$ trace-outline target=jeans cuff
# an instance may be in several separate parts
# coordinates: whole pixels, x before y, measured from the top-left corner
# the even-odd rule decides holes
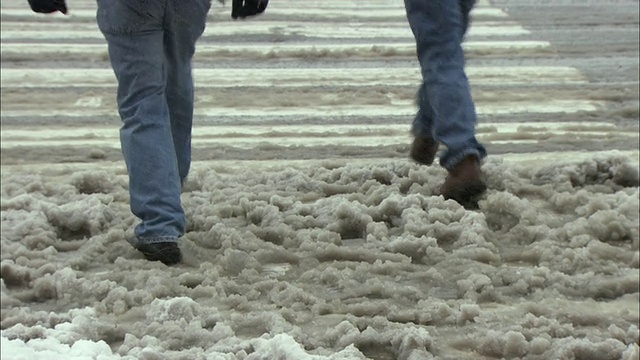
[[[469,156],[475,156],[480,163],[487,156],[486,151],[482,148],[477,148],[473,147],[459,151],[453,155],[451,155],[450,151],[447,151],[441,159],[439,164],[447,170],[450,171],[464,159]]]

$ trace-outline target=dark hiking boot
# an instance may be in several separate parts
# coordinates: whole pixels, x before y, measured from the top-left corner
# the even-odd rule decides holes
[[[181,260],[181,253],[177,243],[175,242],[160,242],[154,243],[140,245],[137,249],[139,251],[144,255],[147,260],[152,261],[160,261],[166,265],[173,265],[179,263]]]
[[[448,172],[449,174],[441,188],[441,193],[445,199],[453,199],[466,208],[478,208],[477,197],[486,191],[487,187],[485,183],[481,180],[481,173],[479,161],[475,156],[468,156]]]
[[[433,139],[434,138],[421,136],[415,135],[410,152],[410,158],[414,160],[415,162],[426,165],[431,165],[435,158],[438,148],[438,142]]]

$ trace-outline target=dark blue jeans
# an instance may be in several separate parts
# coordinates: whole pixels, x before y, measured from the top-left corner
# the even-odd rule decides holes
[[[189,171],[191,159],[191,136],[194,100],[194,90],[191,65],[196,41],[204,31],[207,14],[211,5],[210,0],[98,0],[97,23],[107,42],[111,65],[118,81],[117,100],[119,113],[122,120],[120,135],[122,150],[128,171],[131,211],[142,221],[135,229],[134,246],[147,243],[175,241],[184,234],[186,225],[185,215],[181,203],[181,187]]]
[[[450,170],[467,156],[474,155],[481,161],[486,155],[486,149],[476,140],[475,131],[477,116],[467,77],[464,70],[465,60],[462,45],[469,23],[469,15],[476,0],[405,0],[405,6],[409,23],[416,40],[418,58],[422,72],[423,82],[418,92],[417,98],[419,108],[413,124],[413,133],[418,136],[431,137],[448,148],[440,156],[440,165]]]

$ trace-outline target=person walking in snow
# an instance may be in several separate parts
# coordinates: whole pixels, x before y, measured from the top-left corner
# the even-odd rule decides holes
[[[181,253],[178,244],[179,238],[185,234],[186,218],[181,203],[181,190],[189,171],[191,162],[191,136],[194,105],[194,87],[192,77],[192,60],[195,50],[195,44],[204,31],[211,0],[98,0],[97,23],[107,42],[110,61],[118,82],[117,102],[122,124],[120,131],[121,146],[129,177],[130,206],[133,214],[142,221],[135,228],[135,238],[128,241],[148,259],[171,265],[181,262]],[[232,15],[234,19],[257,15],[266,9],[269,0],[232,0]],[[64,0],[28,0],[32,10],[41,13],[61,12],[66,14],[68,9]]]
[[[477,141],[475,134],[477,117],[469,83],[464,68],[465,62],[462,43],[470,23],[470,13],[476,0],[404,0],[408,22],[416,40],[417,56],[421,67],[423,82],[417,94],[418,111],[412,125],[413,141],[410,152],[410,157],[419,164],[431,165],[435,159],[439,144],[445,145],[446,149],[439,158],[439,164],[447,170],[448,174],[440,191],[445,199],[453,199],[463,205],[473,205],[478,196],[485,192],[486,186],[481,177],[480,163],[487,155],[485,147]]]

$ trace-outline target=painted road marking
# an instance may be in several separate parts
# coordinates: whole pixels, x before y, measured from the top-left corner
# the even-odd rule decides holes
[[[410,137],[408,125],[332,125],[328,126],[314,125],[244,126],[195,126],[193,141],[194,146],[221,145],[237,148],[250,148],[260,144],[268,144],[282,146],[312,146],[335,145],[349,146],[356,143],[360,146],[369,147],[383,145],[397,145],[408,144]],[[515,124],[495,123],[488,123],[478,126],[477,135],[479,139],[495,145],[502,143],[534,143],[556,137],[579,137],[583,139],[600,139],[604,136],[629,137],[637,138],[638,134],[616,130],[616,125],[608,123],[585,123],[571,122],[565,123],[533,122]],[[53,129],[47,130],[3,129],[1,138],[3,149],[27,146],[36,147],[63,147],[74,146],[119,148],[119,129],[114,126],[106,128]]]
[[[228,9],[214,8],[216,19],[209,24],[204,36],[225,36],[237,34],[302,35],[330,41],[322,44],[298,42],[229,44],[226,40],[214,43],[199,42],[195,61],[213,58],[291,57],[320,59],[324,57],[363,57],[378,58],[404,56],[415,59],[415,43],[406,22],[402,2],[368,3],[355,11],[356,2],[344,0],[328,0],[311,4],[283,0],[258,21],[234,22],[223,16]],[[348,105],[256,108],[219,105],[212,100],[201,96],[196,108],[196,116],[219,117],[222,125],[194,127],[194,145],[216,145],[252,148],[258,144],[320,146],[328,145],[347,146],[368,146],[409,144],[409,125],[369,125],[361,124],[334,126],[304,125],[305,119],[317,113],[327,117],[349,116],[367,118],[394,116],[413,117],[416,108],[410,100],[397,100],[390,105]],[[45,18],[24,8],[2,8],[2,58],[44,57],[63,60],[71,56],[107,62],[106,45],[95,23],[95,8],[83,7],[87,2],[73,8],[71,17],[54,15]],[[194,76],[199,88],[256,87],[376,86],[381,85],[412,86],[420,81],[420,70],[416,67],[389,68],[263,69],[195,69]],[[500,9],[479,7],[472,12],[475,19],[464,49],[474,55],[519,55],[550,50],[549,42],[533,40],[504,40],[517,36],[526,35],[530,32],[514,21],[494,22],[498,18],[505,18],[506,14]],[[580,136],[587,139],[611,135],[619,138],[638,135],[616,131],[615,125],[603,123],[533,123],[483,124],[477,129],[479,138],[490,139],[492,143],[534,143],[549,137]],[[65,88],[82,87],[113,88],[116,84],[111,69],[3,69],[1,84],[3,90],[38,88]],[[119,147],[117,121],[112,128],[66,128],[54,127],[44,130],[2,128],[2,149],[20,146],[96,146]],[[469,66],[467,72],[473,84],[532,85],[535,92],[548,85],[587,83],[576,68],[553,66],[527,66],[507,67]],[[34,107],[20,108],[14,104],[3,107],[0,114],[4,118],[45,118],[65,116],[81,119],[93,116],[118,116],[112,98],[108,101],[99,93],[93,92],[66,104],[57,102],[43,111]],[[564,113],[599,110],[605,102],[563,99],[521,101],[503,98],[477,103],[478,115]],[[271,16],[320,17],[323,21],[269,21]],[[269,126],[269,120],[287,116],[292,125]],[[239,117],[257,126],[224,126]],[[98,41],[91,43],[58,44],[59,39]],[[360,39],[356,44],[330,42],[338,38]],[[376,40],[384,37],[402,40],[381,42]],[[489,5],[486,0],[480,0],[483,6]]]
[[[241,125],[202,126],[196,125],[194,129],[194,137],[230,137],[259,136],[266,135],[273,137],[295,135],[320,136],[364,136],[377,133],[404,135],[408,134],[409,124],[376,124],[374,125]],[[601,122],[586,123],[578,122],[523,122],[519,123],[484,123],[478,126],[477,133],[488,133],[545,132],[555,134],[565,134],[570,132],[585,133],[594,133],[617,132],[616,124]],[[1,135],[2,141],[31,140],[44,140],[118,137],[118,126],[110,126],[99,128],[32,129],[12,128],[3,128]]]
[[[287,4],[281,4],[280,8],[275,1],[268,10],[262,17],[267,19],[271,16],[292,16],[299,17],[310,16],[321,17],[329,19],[356,18],[368,19],[385,18],[406,18],[406,13],[402,5],[391,8],[359,8],[359,6],[348,6],[338,9],[329,7],[325,8],[320,8],[306,7],[307,1],[303,2],[300,1]],[[72,8],[67,17],[61,14],[52,14],[51,18],[57,20],[63,21],[66,19],[95,21],[96,15],[96,9]],[[36,14],[32,12],[27,8],[3,8],[0,13],[4,16],[20,18],[42,18],[42,14]],[[506,18],[508,15],[502,10],[495,8],[475,8],[472,12],[472,17],[479,18]],[[210,16],[214,16],[215,20],[225,20],[230,21],[230,9],[225,9],[216,7],[211,10]]]
[[[382,117],[403,116],[410,117],[416,113],[412,101],[399,101],[395,105],[362,105],[358,106],[346,105],[287,107],[272,107],[244,108],[226,107],[222,104],[218,106],[196,104],[195,116],[222,117],[234,117],[253,118],[257,121],[264,121],[264,118],[281,116],[292,117],[299,117],[300,121],[314,114],[321,114],[326,117]],[[566,100],[552,99],[548,101],[519,101],[477,104],[477,115],[493,115],[531,113],[572,113],[580,111],[594,111],[602,107],[604,103],[596,101],[584,100]],[[117,110],[110,107],[100,109],[69,107],[61,104],[55,107],[49,107],[45,110],[40,109],[0,110],[0,117],[49,117],[56,116],[78,118],[83,118],[97,116],[117,116]]]
[[[194,69],[194,80],[199,88],[218,88],[247,86],[258,87],[286,87],[345,86],[372,86],[379,85],[406,86],[421,81],[420,70],[416,66],[400,68],[314,68],[238,69],[234,68],[216,69]],[[112,69],[64,69],[50,68],[48,69],[3,69],[0,84],[1,88],[60,87],[116,87],[117,83]],[[587,82],[576,68],[556,66],[543,67],[539,66],[525,66],[483,67],[469,66],[465,71],[473,84],[499,84],[503,85],[526,84],[574,84]]]
[[[409,132],[400,135],[394,134],[374,135],[370,134],[358,136],[307,136],[306,134],[281,136],[269,134],[261,134],[266,136],[242,136],[210,137],[194,136],[192,142],[194,146],[215,145],[236,148],[250,149],[258,145],[266,144],[278,146],[304,146],[309,147],[330,145],[370,147],[408,144],[411,140]],[[499,144],[534,143],[554,137],[571,137],[580,136],[583,140],[592,139],[600,139],[604,136],[602,132],[544,131],[531,131],[527,132],[503,133],[488,133],[478,132],[477,137],[480,141],[495,145]],[[116,136],[104,137],[97,137],[90,135],[84,138],[67,139],[63,138],[49,139],[3,139],[2,149],[6,149],[18,147],[66,147],[75,146],[120,148],[117,128],[111,131]],[[621,137],[638,138],[637,134],[625,132],[615,133],[615,137]],[[606,137],[610,137],[614,134],[608,133]]]
[[[359,39],[372,38],[395,38],[407,41],[413,39],[412,32],[408,26],[401,27],[365,26],[361,24],[339,25],[325,26],[321,25],[317,27],[307,26],[282,26],[245,28],[241,26],[231,27],[224,27],[208,26],[202,36],[221,36],[268,35],[278,35],[285,36],[296,35],[314,38],[355,38]],[[103,34],[98,30],[72,30],[73,26],[69,24],[70,30],[51,29],[47,30],[2,30],[2,38],[7,41],[24,40],[76,40],[81,39],[104,40]],[[524,35],[530,33],[519,26],[485,26],[477,25],[469,29],[469,36],[513,36]]]
[[[374,27],[368,23],[361,23],[335,24],[328,26],[322,23],[298,22],[289,23],[280,21],[276,22],[260,22],[218,23],[214,22],[206,27],[203,36],[221,36],[274,35],[285,36],[296,35],[317,38],[394,38],[408,40],[413,40],[413,35],[408,25],[399,23],[376,23]],[[95,24],[73,24],[57,23],[50,28],[43,29],[41,23],[31,23],[23,24],[19,22],[10,23],[4,22],[3,26],[2,35],[5,40],[25,40],[76,39],[105,39]],[[531,33],[518,25],[499,23],[475,24],[469,29],[468,37],[495,36],[514,36],[525,35]]]
[[[354,44],[328,44],[290,43],[276,44],[254,43],[241,44],[219,43],[200,43],[196,50],[195,61],[211,58],[239,58],[251,59],[252,57],[277,58],[287,57],[317,59],[336,57],[341,58],[355,57],[378,58],[401,56],[415,58],[415,43],[406,42],[390,43],[361,43]],[[70,56],[84,60],[97,59],[107,61],[107,44],[68,44],[18,43],[2,43],[0,55],[3,59],[12,58],[22,59],[30,57],[45,57],[55,59],[63,59]],[[481,54],[499,56],[508,55],[513,56],[548,51],[551,45],[548,41],[526,40],[520,41],[472,41],[463,43],[463,48],[471,55],[477,55]]]
[[[389,163],[390,158],[351,158],[321,159],[284,160],[280,159],[244,160],[212,160],[194,161],[192,167],[194,171],[201,169],[218,169],[226,172],[240,169],[267,170],[273,170],[289,168],[316,168],[331,164],[332,168],[339,166],[368,166]],[[536,166],[553,164],[557,166],[583,161],[591,161],[599,158],[624,157],[636,162],[640,161],[640,150],[607,150],[605,151],[565,151],[522,153],[515,153],[496,155],[492,155],[490,159],[496,159],[507,164],[515,164],[519,166]],[[46,169],[40,164],[2,164],[2,169],[9,173],[32,172],[67,176],[76,172],[100,169],[121,176],[126,181],[126,168],[123,161],[101,161],[97,163],[85,163],[87,162],[47,164]]]

